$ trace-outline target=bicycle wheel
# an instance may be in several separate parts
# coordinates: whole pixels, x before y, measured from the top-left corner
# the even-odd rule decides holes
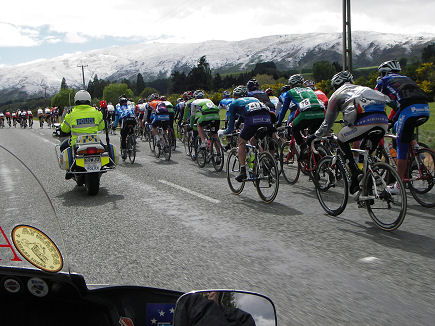
[[[191,136],[190,133],[185,133],[183,137],[183,143],[186,155],[189,156],[191,155],[191,151],[190,153],[191,147],[189,145],[191,140]]]
[[[154,135],[150,134],[150,136],[148,140],[149,144],[149,145],[151,152],[155,152],[155,147],[156,147]]]
[[[325,156],[319,162],[316,173],[317,178],[316,181],[316,195],[322,207],[328,215],[337,216],[343,212],[348,202],[348,181],[346,175],[345,169],[336,156]]]
[[[210,145],[211,157],[212,162],[214,169],[218,172],[222,171],[224,164],[224,151],[222,147],[219,142],[212,138]]]
[[[196,161],[199,167],[201,168],[205,167],[205,166],[207,162],[207,156],[208,152],[207,148],[203,147],[205,148],[199,148],[197,152]]]
[[[297,158],[297,153],[296,148],[293,142],[286,142],[281,146],[280,153],[281,166],[282,168],[282,173],[286,181],[290,184],[295,184],[299,178],[300,172],[300,167]]]
[[[383,230],[390,231],[397,229],[402,223],[406,214],[407,204],[405,188],[401,179],[395,169],[386,163],[378,162],[372,165],[372,169],[368,170],[362,184],[362,195],[357,202],[364,203],[370,217],[376,225]],[[395,187],[397,187],[394,193],[386,187],[391,186]],[[388,179],[384,176],[388,173]]]
[[[227,169],[227,181],[231,191],[235,194],[239,194],[243,191],[245,184],[245,182],[238,182],[235,178],[240,172],[240,166],[237,149],[233,149],[229,154],[227,161],[226,167]]]
[[[254,172],[256,180],[255,183],[258,194],[262,200],[266,203],[271,203],[276,197],[278,192],[279,186],[279,173],[278,169],[277,164],[273,156],[268,152],[261,152],[258,159],[258,164],[254,167]]]
[[[435,207],[435,152],[427,148],[421,148],[416,151],[416,155],[413,160],[408,166],[408,170],[407,172],[409,180],[410,178],[409,187],[410,191],[415,200],[421,205],[428,208]]]
[[[171,145],[167,133],[163,132],[162,136],[161,134],[162,140],[163,138],[162,145],[163,145],[161,149],[163,152],[165,159],[165,160],[169,161],[171,157]]]
[[[325,148],[320,144],[316,144],[315,147],[318,153],[317,154],[313,153],[310,150],[309,170],[309,175],[311,179],[314,182],[316,182],[316,173],[317,167],[319,163],[322,158],[328,155],[326,148]]]
[[[200,144],[201,141],[199,136],[192,138],[190,143],[189,146],[190,147],[189,150],[190,156],[192,160],[192,161],[196,161],[198,151]]]
[[[133,164],[135,160],[136,154],[136,143],[135,136],[131,134],[130,134],[127,139],[127,151],[130,163]]]
[[[175,133],[173,128],[169,128],[168,130],[169,138],[172,150],[173,151],[175,151],[176,147],[176,138]]]

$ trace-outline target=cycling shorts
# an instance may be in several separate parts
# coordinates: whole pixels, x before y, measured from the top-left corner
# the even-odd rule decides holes
[[[240,134],[241,138],[247,141],[254,136],[257,130],[261,127],[272,127],[270,112],[260,112],[252,115],[247,115],[244,120],[244,126]]]
[[[398,120],[395,125],[396,132],[397,138],[397,159],[406,159],[408,152],[409,148],[409,144],[412,139],[415,127],[422,124],[428,120],[430,113],[429,104],[415,104],[407,107],[400,112]],[[415,120],[426,117],[427,119],[417,124]]]

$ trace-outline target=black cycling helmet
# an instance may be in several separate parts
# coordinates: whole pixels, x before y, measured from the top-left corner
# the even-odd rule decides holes
[[[337,89],[347,82],[349,83],[353,83],[353,75],[348,71],[341,71],[333,76],[331,80],[331,86],[335,87],[333,88],[336,89]]]
[[[260,85],[259,84],[257,80],[253,78],[251,79],[247,82],[246,86],[248,90],[249,91],[253,91],[258,89]]]
[[[147,97],[148,102],[152,102],[151,101],[159,99],[159,94],[155,93],[152,93],[152,94],[148,96],[148,99]]]
[[[119,104],[122,105],[126,105],[128,100],[126,96],[124,94],[120,96],[119,99]]]
[[[280,90],[280,94],[281,94],[290,90],[291,88],[291,86],[289,85],[285,85],[283,86],[282,86]]]

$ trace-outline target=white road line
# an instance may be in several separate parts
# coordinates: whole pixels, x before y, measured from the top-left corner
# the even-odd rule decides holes
[[[216,204],[220,203],[220,200],[215,199],[199,193],[189,189],[170,182],[165,180],[158,180],[159,182],[167,185],[185,192],[198,197],[200,198]]]
[[[368,263],[372,263],[380,261],[380,259],[376,257],[372,256],[368,256],[370,257],[365,257],[358,260],[359,262]]]

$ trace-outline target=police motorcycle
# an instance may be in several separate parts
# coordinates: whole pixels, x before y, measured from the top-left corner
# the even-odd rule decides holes
[[[88,195],[96,195],[99,191],[101,175],[114,169],[118,162],[118,158],[115,146],[110,144],[107,127],[105,125],[106,137],[106,146],[101,141],[98,133],[92,134],[85,134],[77,136],[75,144],[61,151],[61,144],[55,146],[55,150],[59,165],[61,169],[66,171],[66,179],[74,179],[79,187],[85,185]],[[61,132],[60,123],[56,123],[53,136],[59,138],[62,142],[69,138],[70,134]]]
[[[206,325],[250,325],[264,326],[277,325],[275,306],[270,299],[260,294],[246,291],[226,290],[204,290],[185,293],[173,290],[134,285],[87,284],[78,264],[74,264],[68,259],[66,248],[74,248],[65,244],[65,239],[74,240],[73,229],[61,226],[62,217],[57,215],[52,202],[42,184],[21,157],[16,156],[11,150],[0,145],[0,165],[3,170],[8,170],[11,178],[2,178],[0,190],[0,210],[5,213],[0,222],[0,325],[30,325],[34,326],[71,325],[163,326]],[[94,266],[83,266],[83,270],[91,271]],[[14,200],[18,194],[22,200]]]

